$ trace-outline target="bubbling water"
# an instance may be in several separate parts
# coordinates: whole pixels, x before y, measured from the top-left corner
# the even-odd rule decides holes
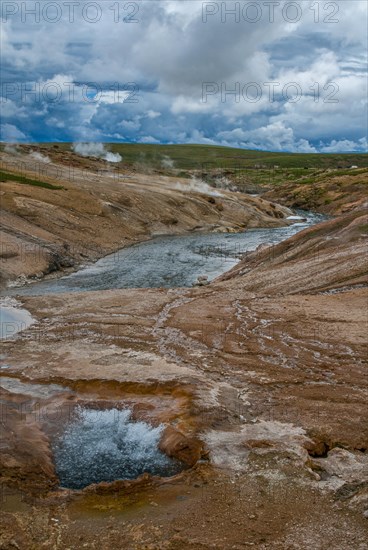
[[[77,489],[81,489],[93,483],[108,482],[120,479],[133,479],[145,472],[155,475],[166,476],[174,475],[183,469],[183,464],[179,461],[170,458],[159,450],[158,445],[164,426],[153,427],[146,422],[132,422],[131,417],[131,411],[114,409],[100,410],[78,407],[75,411],[75,415],[61,435],[54,441],[53,448],[56,470],[62,487]]]

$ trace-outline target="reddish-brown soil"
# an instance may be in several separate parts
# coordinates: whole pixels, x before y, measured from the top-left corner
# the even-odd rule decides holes
[[[154,550],[261,549],[368,549],[368,412],[367,345],[366,212],[361,208],[307,230],[272,248],[261,247],[219,280],[204,288],[115,290],[22,298],[22,302],[38,322],[3,344],[4,363],[10,367],[2,371],[3,436],[2,441],[3,533],[0,539],[0,549],[25,548]],[[132,407],[136,418],[168,425],[160,446],[168,453],[185,459],[190,468],[172,479],[143,477],[137,481],[97,485],[81,491],[59,489],[49,446],[55,427],[66,421],[62,413],[79,403],[97,407]]]

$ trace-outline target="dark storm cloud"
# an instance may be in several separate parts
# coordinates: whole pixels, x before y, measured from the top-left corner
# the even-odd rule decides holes
[[[22,12],[23,2],[2,2],[2,140],[56,140],[141,141],[218,143],[237,146],[299,151],[356,149],[363,150],[366,146],[366,90],[365,57],[367,9],[365,1],[337,2],[280,2],[275,4],[272,18],[267,2],[257,1],[258,13],[254,7],[255,2],[239,2],[242,12],[229,14],[238,4],[228,1],[225,12],[221,2],[173,1],[119,2],[115,3],[79,1],[72,15],[63,1],[50,2],[44,1],[42,7],[53,4],[40,18]],[[34,7],[35,2],[27,1],[27,8]]]

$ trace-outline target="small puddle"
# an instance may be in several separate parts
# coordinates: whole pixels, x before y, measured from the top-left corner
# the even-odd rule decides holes
[[[134,479],[144,473],[166,477],[174,475],[183,470],[185,466],[178,460],[170,458],[160,450],[158,446],[164,426],[152,427],[149,423],[132,421],[130,409],[120,410],[116,409],[100,410],[84,408],[79,406],[75,409],[73,417],[62,432],[54,440],[52,445],[56,470],[62,488],[81,489],[95,483]]]

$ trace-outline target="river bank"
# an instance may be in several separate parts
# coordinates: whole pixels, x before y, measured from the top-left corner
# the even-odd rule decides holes
[[[119,250],[112,254],[67,276],[59,278],[56,273],[51,280],[45,280],[22,286],[9,287],[1,294],[12,295],[30,295],[125,288],[172,288],[193,286],[199,276],[206,276],[208,283],[229,270],[239,262],[242,257],[259,247],[272,246],[321,220],[323,216],[299,211],[299,216],[291,216],[293,224],[281,228],[250,229],[237,233],[196,233],[189,235],[182,235],[157,237],[139,244]]]
[[[57,156],[54,162],[37,161],[28,150],[20,148],[17,155],[2,152],[1,157],[1,196],[2,212],[0,268],[1,277],[0,284],[4,288],[9,284],[22,284],[30,278],[40,279],[53,273],[73,271],[82,265],[96,260],[133,244],[161,235],[181,235],[193,232],[212,232],[229,233],[257,227],[280,227],[288,225],[287,217],[292,213],[289,209],[259,198],[224,190],[215,190],[197,178],[191,179],[134,173],[112,166],[102,160],[83,158],[77,155]]]

